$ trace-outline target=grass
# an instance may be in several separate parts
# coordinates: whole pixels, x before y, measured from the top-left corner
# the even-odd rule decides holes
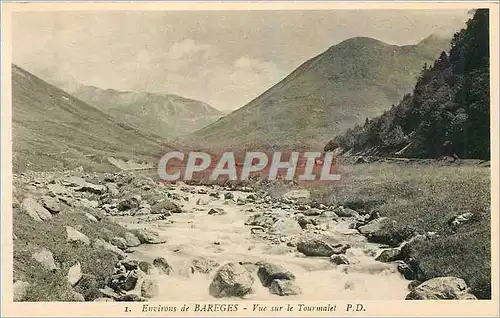
[[[104,287],[106,278],[112,275],[114,267],[118,260],[116,254],[108,251],[96,249],[89,246],[77,245],[66,242],[66,231],[65,226],[71,226],[88,236],[90,240],[100,238],[108,241],[115,236],[123,236],[126,230],[119,225],[103,219],[98,226],[84,216],[85,210],[67,207],[64,211],[45,222],[36,222],[25,213],[15,208],[13,213],[13,231],[17,238],[14,242],[14,281],[21,279],[31,284],[24,300],[29,301],[71,301],[73,297],[71,287],[68,283],[66,277],[68,269],[77,261],[81,263],[83,273],[88,275],[90,281],[96,282],[90,286],[78,286],[75,290],[82,293],[88,301],[100,295],[96,289]],[[51,251],[57,264],[59,264],[60,269],[53,273],[48,271],[32,259],[32,254],[42,248],[46,248]]]
[[[378,210],[382,216],[386,216],[397,223],[382,229],[381,237],[398,237],[392,243],[397,244],[415,233],[437,232],[440,236],[435,239],[413,244],[412,249],[413,257],[417,259],[427,278],[439,276],[455,276],[465,279],[476,296],[480,298],[491,298],[490,209],[490,169],[476,166],[462,166],[458,167],[444,166],[428,166],[377,163],[365,165],[343,166],[341,170],[343,180],[337,184],[312,189],[312,200],[322,203],[348,206],[355,209]],[[454,233],[448,224],[449,220],[455,216],[471,211],[476,217],[469,223],[465,224]]]

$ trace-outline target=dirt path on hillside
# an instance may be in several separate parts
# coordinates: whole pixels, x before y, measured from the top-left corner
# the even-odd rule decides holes
[[[169,191],[184,199],[183,213],[173,213],[168,219],[142,223],[134,216],[120,217],[117,221],[129,228],[148,228],[158,232],[167,243],[154,245],[142,245],[134,249],[133,257],[149,261],[159,257],[166,258],[174,270],[168,275],[155,274],[160,287],[159,295],[153,300],[184,301],[199,301],[215,299],[207,291],[216,271],[207,274],[191,273],[190,268],[193,259],[201,257],[215,261],[220,264],[228,262],[241,262],[245,264],[266,261],[283,266],[292,272],[296,277],[296,282],[303,292],[299,295],[285,297],[292,300],[332,300],[345,299],[368,300],[403,300],[408,292],[408,283],[397,270],[394,265],[379,262],[374,259],[382,250],[380,245],[367,242],[365,237],[349,227],[354,221],[350,218],[340,218],[336,221],[328,220],[322,230],[313,230],[335,237],[338,241],[351,246],[345,254],[351,264],[345,265],[336,265],[327,257],[308,257],[298,251],[292,242],[297,235],[276,234],[271,237],[260,232],[251,234],[251,226],[245,225],[246,220],[253,215],[265,212],[271,213],[279,218],[292,218],[296,211],[285,205],[281,207],[263,202],[238,204],[238,197],[243,200],[251,194],[247,192],[231,191],[234,197],[227,201],[222,194],[217,198],[210,196],[211,188],[202,186],[176,186]],[[251,291],[243,299],[260,300],[280,299],[284,297],[272,294],[256,278]],[[212,209],[224,212],[212,215],[207,213]]]

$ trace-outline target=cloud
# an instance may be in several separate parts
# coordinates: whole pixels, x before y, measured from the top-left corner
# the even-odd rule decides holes
[[[192,39],[186,39],[182,41],[174,43],[167,54],[168,58],[176,60],[181,59],[187,57],[191,57],[195,55],[200,54],[206,57],[210,54],[211,49],[210,45],[202,44],[198,43]]]

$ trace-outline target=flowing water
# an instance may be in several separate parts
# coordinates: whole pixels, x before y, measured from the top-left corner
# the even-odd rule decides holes
[[[370,243],[354,229],[349,229],[350,220],[339,221],[329,228],[328,234],[338,237],[341,242],[350,244],[351,248],[346,253],[350,265],[335,265],[327,258],[305,256],[285,244],[274,244],[250,233],[250,227],[244,224],[250,215],[263,211],[256,203],[253,207],[255,212],[245,211],[253,205],[239,205],[235,202],[212,198],[207,205],[196,205],[198,198],[209,198],[208,194],[195,194],[182,192],[178,188],[174,191],[183,196],[190,196],[183,209],[189,212],[174,214],[168,218],[174,222],[162,220],[141,224],[133,217],[120,218],[120,222],[130,228],[149,228],[158,232],[167,243],[154,245],[143,244],[134,249],[133,257],[150,261],[158,257],[165,257],[174,270],[170,275],[155,275],[160,287],[159,296],[152,300],[175,301],[203,301],[215,299],[209,294],[208,289],[215,271],[208,274],[190,273],[191,260],[200,256],[216,261],[221,264],[228,262],[255,262],[263,260],[284,266],[296,276],[296,281],[302,290],[302,294],[294,296],[285,296],[291,300],[403,300],[408,292],[408,281],[404,280],[393,264],[387,264],[375,261],[375,256],[382,251],[379,245]],[[268,289],[262,286],[256,276],[251,293],[243,298],[251,300],[262,300],[283,299],[283,297],[271,294]],[[223,208],[227,215],[207,215],[209,208]],[[249,194],[233,191],[235,198],[245,197]],[[192,189],[200,189],[205,187],[198,186]],[[280,211],[285,215],[290,212]]]

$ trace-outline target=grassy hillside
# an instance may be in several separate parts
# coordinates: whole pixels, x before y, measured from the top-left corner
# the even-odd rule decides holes
[[[145,92],[117,91],[110,89],[105,90],[95,87],[82,85],[70,93],[87,103],[94,106],[120,120],[126,123],[137,126],[143,131],[147,131],[165,138],[172,138],[195,131],[215,121],[224,115],[222,112],[203,102],[170,94],[160,94]]]
[[[27,169],[36,170],[49,170],[82,166],[87,170],[108,170],[112,168],[107,160],[109,156],[141,162],[153,161],[155,157],[163,151],[160,137],[142,131],[118,121],[96,108],[85,103],[13,64],[12,69],[12,109],[13,141],[13,167],[16,172]]]
[[[400,103],[380,116],[348,130],[345,134],[338,136],[326,146],[326,151],[339,147],[352,152],[385,156],[400,156],[426,158],[434,158],[442,156],[453,156],[463,158],[489,159],[490,154],[489,43],[489,21],[488,10],[477,10],[475,16],[467,24],[467,28],[455,34],[448,53],[443,52],[432,66],[424,66],[412,94],[406,95]]]
[[[465,279],[475,295],[481,298],[491,298],[491,279],[490,180],[490,169],[486,167],[472,166],[450,166],[373,163],[348,166],[343,166],[341,172],[343,180],[338,184],[312,189],[312,199],[321,203],[347,206],[357,210],[378,211],[381,216],[389,217],[395,223],[382,229],[381,235],[394,238],[407,239],[414,233],[421,234],[432,232],[437,234],[436,238],[412,244],[411,257],[417,260],[428,279],[437,276],[455,276]],[[470,222],[464,223],[457,231],[450,227],[450,220],[455,216],[471,212],[474,216]]]
[[[423,64],[433,61],[440,52],[448,46],[447,42],[432,36],[416,45],[402,46],[391,45],[369,38],[352,38],[333,46],[323,53],[307,61],[280,82],[248,104],[214,123],[190,135],[180,141],[201,147],[218,148],[261,149],[284,148],[295,149],[301,148],[312,149],[321,149],[332,134],[339,133],[369,117],[379,115],[411,89]]]

